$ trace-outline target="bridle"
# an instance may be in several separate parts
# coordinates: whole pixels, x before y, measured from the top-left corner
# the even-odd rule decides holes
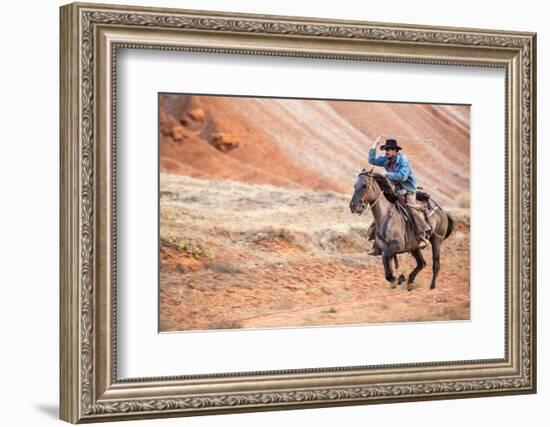
[[[373,202],[366,202],[365,200],[368,195],[368,194],[372,187],[372,180],[373,180],[372,175],[364,174],[366,176],[371,178],[371,179],[367,179],[368,185],[359,202],[360,202],[361,212],[364,212],[367,208],[369,205],[371,209],[371,211],[383,195],[383,191],[381,191]]]

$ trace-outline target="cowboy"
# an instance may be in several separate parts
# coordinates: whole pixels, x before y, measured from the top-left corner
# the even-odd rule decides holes
[[[427,244],[427,234],[431,229],[429,225],[424,219],[419,207],[416,202],[416,178],[408,161],[405,155],[398,152],[402,149],[397,143],[396,139],[386,139],[385,143],[380,149],[385,151],[385,156],[376,157],[376,151],[377,147],[381,141],[381,137],[377,137],[369,151],[369,163],[376,166],[383,166],[386,171],[385,175],[394,185],[397,192],[404,196],[410,212],[416,227],[418,237],[420,241],[419,248],[425,248]],[[368,254],[378,255],[380,251],[374,246]]]

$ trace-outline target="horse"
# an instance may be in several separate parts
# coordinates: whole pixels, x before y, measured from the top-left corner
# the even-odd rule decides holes
[[[376,245],[381,249],[385,276],[390,288],[395,288],[396,279],[390,262],[392,258],[397,261],[397,254],[410,253],[415,258],[417,265],[409,274],[407,280],[407,291],[412,290],[414,281],[419,272],[427,265],[421,252],[419,239],[416,235],[411,214],[407,216],[403,209],[400,209],[396,194],[388,180],[383,175],[362,169],[354,186],[354,192],[349,204],[352,213],[361,214],[370,206],[375,220],[376,228]],[[453,218],[446,212],[432,198],[434,209],[430,214],[428,220],[431,226],[431,230],[427,240],[431,243],[433,263],[430,289],[434,289],[440,268],[440,253],[442,244],[452,233],[454,226]]]

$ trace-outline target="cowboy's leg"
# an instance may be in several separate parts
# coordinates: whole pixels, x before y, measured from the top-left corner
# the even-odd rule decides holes
[[[418,232],[427,231],[431,229],[424,219],[419,207],[416,202],[416,192],[408,192],[406,195],[406,201],[410,208],[410,211],[416,225]]]
[[[369,227],[367,231],[367,236],[368,240],[372,240],[373,242],[372,248],[368,251],[368,255],[375,256],[381,255],[381,253],[376,243],[375,234],[376,236],[376,226],[374,220]]]
[[[367,231],[367,236],[368,240],[375,240],[375,236],[376,228],[374,220],[370,225]]]
[[[410,192],[405,195],[405,198],[409,207],[409,212],[410,212],[416,226],[417,231],[420,233],[426,230],[425,221],[420,217],[420,213],[418,209],[418,205],[416,203],[416,192]]]

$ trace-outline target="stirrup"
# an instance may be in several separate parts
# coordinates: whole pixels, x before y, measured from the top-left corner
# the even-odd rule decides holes
[[[377,246],[373,246],[367,253],[368,255],[373,256],[380,256],[381,254],[381,252]]]
[[[428,241],[426,237],[424,236],[418,236],[419,242],[419,249],[423,249],[428,246]]]

